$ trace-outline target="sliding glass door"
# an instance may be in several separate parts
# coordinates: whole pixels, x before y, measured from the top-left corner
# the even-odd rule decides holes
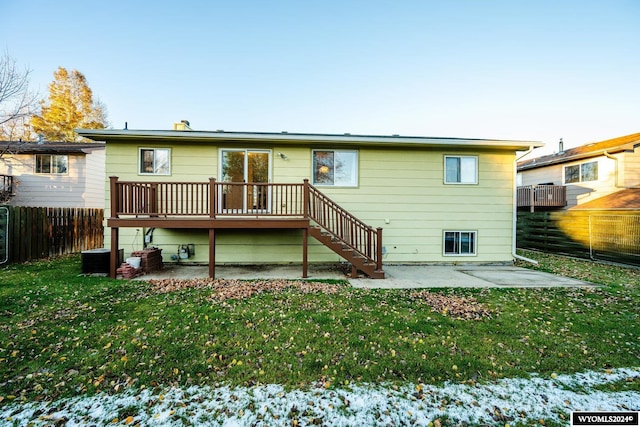
[[[270,196],[267,185],[251,185],[252,184],[265,184],[269,182],[269,177],[271,157],[271,152],[267,150],[223,149],[221,155],[220,181],[227,183],[245,183],[249,185],[226,185],[222,187],[222,212],[237,213],[244,213],[268,210]]]

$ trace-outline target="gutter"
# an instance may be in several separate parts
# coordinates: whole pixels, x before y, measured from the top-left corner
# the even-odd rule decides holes
[[[206,143],[211,141],[238,142],[244,143],[253,142],[288,144],[302,144],[311,145],[334,144],[394,147],[439,147],[451,149],[455,148],[483,147],[518,151],[527,147],[543,145],[535,141],[500,140],[490,139],[455,138],[386,135],[330,134],[253,132],[203,131],[182,131],[170,130],[166,131],[152,130],[109,130],[75,129],[75,132],[84,137],[96,141],[125,141],[151,139],[158,141],[185,141]]]
[[[512,257],[532,264],[537,265],[538,261],[516,254],[516,244],[517,222],[517,187],[516,183],[518,170],[517,165],[518,160],[524,157],[534,150],[533,144],[528,150],[514,160],[513,185],[513,204],[512,235]]]

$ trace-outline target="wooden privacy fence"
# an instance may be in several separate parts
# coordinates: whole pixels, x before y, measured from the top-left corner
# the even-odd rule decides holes
[[[8,211],[8,220],[6,226],[0,232],[4,237],[8,251],[7,263],[17,263],[65,254],[77,253],[85,250],[103,247],[103,221],[104,213],[103,209],[85,208],[10,207],[5,205]]]
[[[570,210],[551,212],[518,212],[517,229],[517,247],[598,260],[614,261],[636,265],[640,265],[640,212],[636,211],[614,210]]]

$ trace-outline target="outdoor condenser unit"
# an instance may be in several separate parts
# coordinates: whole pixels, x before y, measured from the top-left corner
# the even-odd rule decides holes
[[[99,248],[97,249],[86,250],[81,252],[82,268],[82,274],[97,273],[109,274],[111,249]],[[124,258],[124,249],[119,249],[118,254],[118,266],[121,264]]]

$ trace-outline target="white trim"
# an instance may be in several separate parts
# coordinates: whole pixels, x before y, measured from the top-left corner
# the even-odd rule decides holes
[[[170,176],[172,171],[172,148],[162,147],[138,147],[138,154],[137,171],[138,175],[143,176]],[[168,173],[145,172],[141,171],[142,165],[142,150],[154,150],[154,170],[155,168],[155,152],[161,150],[168,151]]]
[[[450,154],[452,155],[445,154],[443,161],[443,169],[444,167],[443,176],[443,181],[445,185],[477,185],[479,182],[479,155],[460,155]],[[471,158],[475,160],[474,180],[471,182],[467,182],[459,181],[461,182],[453,181],[447,181],[447,167],[446,163],[448,158],[453,158],[462,159],[466,158],[469,159]]]
[[[267,183],[272,182],[273,156],[273,150],[269,149],[243,148],[230,148],[218,147],[218,179],[221,183],[225,182],[223,176],[223,152],[240,152],[245,153],[243,169],[243,182],[247,183],[248,171],[247,164],[250,152],[261,153],[267,154],[268,158],[268,172]],[[242,209],[224,209],[221,203],[218,209],[218,214],[233,213],[240,213],[236,211],[241,211],[241,213],[258,213],[264,211],[250,208],[247,205],[247,200],[246,187],[243,196]],[[270,206],[271,194],[270,190],[267,195],[267,206]],[[219,200],[224,200],[221,192],[219,195]]]
[[[442,252],[443,256],[448,257],[474,257],[478,255],[478,230],[457,230],[447,229],[442,231]],[[471,233],[474,235],[473,242],[473,253],[446,253],[446,233]]]
[[[347,149],[312,149],[311,162],[311,182],[314,186],[321,187],[344,188],[357,188],[359,185],[359,163],[360,155],[359,150]],[[343,153],[351,153],[355,154],[355,161],[354,165],[355,169],[352,173],[354,180],[352,184],[335,183],[335,179],[333,184],[319,183],[315,182],[315,152],[324,152]]]
[[[594,160],[575,163],[571,164],[563,165],[562,172],[562,176],[564,186],[565,185],[579,184],[585,182],[598,182],[600,179],[600,163],[598,159]],[[582,166],[591,163],[595,163],[596,165],[598,177],[594,180],[586,180],[586,181],[582,179],[583,172],[582,170]],[[566,182],[566,168],[571,167],[575,167],[573,166],[578,166],[579,170],[578,176],[579,180],[572,182]]]
[[[67,154],[43,153],[34,153],[34,162],[33,167],[34,175],[39,176],[51,176],[49,175],[58,176],[69,176],[70,160],[70,156]],[[38,156],[49,156],[52,162],[53,157],[66,157],[66,168],[65,172],[37,172],[38,166]],[[50,166],[51,167],[53,166],[51,161]]]

